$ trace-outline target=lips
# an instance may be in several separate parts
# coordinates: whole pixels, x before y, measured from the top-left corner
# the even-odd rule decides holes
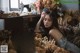
[[[45,27],[49,27],[49,25],[45,25]]]

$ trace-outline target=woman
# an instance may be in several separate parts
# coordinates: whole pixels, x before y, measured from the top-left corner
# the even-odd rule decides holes
[[[67,40],[67,39],[63,37],[63,35],[60,31],[58,27],[57,19],[55,13],[51,12],[51,13],[46,14],[44,18],[42,20],[41,25],[40,23],[39,28],[36,29],[39,30],[38,32],[42,33],[43,36],[51,37],[54,38],[59,46],[68,50],[72,52],[73,53],[80,53],[80,49],[76,46],[68,41]],[[36,32],[37,32],[37,31],[36,30]]]
[[[50,12],[48,8],[44,8],[42,11],[41,16],[36,26],[35,32],[40,32],[39,27],[40,29],[40,25],[42,21],[46,14],[48,14]]]

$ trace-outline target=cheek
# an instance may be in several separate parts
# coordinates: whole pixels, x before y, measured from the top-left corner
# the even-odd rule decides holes
[[[52,24],[52,22],[49,22],[50,27]]]

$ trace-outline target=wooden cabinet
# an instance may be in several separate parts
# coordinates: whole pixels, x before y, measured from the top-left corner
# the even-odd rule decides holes
[[[37,23],[40,17],[40,15],[31,15],[33,16],[29,15],[28,16],[24,16],[23,18],[24,30],[28,29],[29,30],[34,30]]]
[[[34,33],[33,32],[37,22],[38,22],[40,16],[38,15],[29,15],[25,16],[14,17],[8,18],[0,18],[4,21],[0,21],[2,22],[4,26],[3,29],[4,29],[8,30],[12,32],[12,40],[14,43],[15,47],[17,51],[17,53],[34,53],[35,49],[34,48]]]
[[[12,32],[17,33],[19,32],[20,33],[24,31],[25,30],[33,29],[33,31],[35,27],[37,22],[38,22],[40,16],[38,15],[28,15],[24,16],[15,17],[5,18],[1,18],[0,20],[4,20],[0,22],[3,22],[4,24],[4,29],[9,30]]]

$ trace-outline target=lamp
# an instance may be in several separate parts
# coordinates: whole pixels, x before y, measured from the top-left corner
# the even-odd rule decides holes
[[[24,8],[25,7],[30,13],[31,9],[31,7],[30,9],[29,4],[25,5],[21,2],[20,7],[21,14],[22,12]]]
[[[20,8],[21,14],[24,8],[24,5],[21,1],[20,5],[19,10]]]

